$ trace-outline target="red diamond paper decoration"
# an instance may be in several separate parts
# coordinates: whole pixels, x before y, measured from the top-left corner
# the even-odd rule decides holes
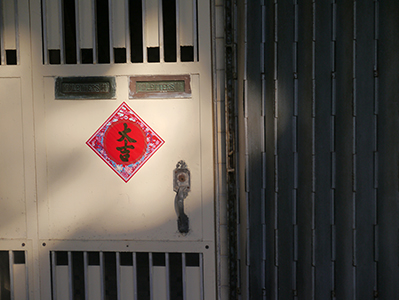
[[[152,129],[124,102],[119,107],[101,126],[86,143],[90,148],[126,182],[130,180],[133,176],[147,161],[164,143],[161,137]]]

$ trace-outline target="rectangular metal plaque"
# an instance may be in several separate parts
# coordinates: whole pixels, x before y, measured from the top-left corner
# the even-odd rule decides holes
[[[130,77],[130,87],[129,98],[187,98],[191,97],[190,76],[188,75],[163,75],[161,76],[134,76]]]
[[[55,80],[55,98],[58,99],[111,99],[115,97],[116,86],[115,81],[115,77],[57,77]]]

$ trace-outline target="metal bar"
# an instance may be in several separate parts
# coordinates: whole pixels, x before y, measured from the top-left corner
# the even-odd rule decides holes
[[[89,286],[88,269],[88,255],[87,251],[85,251],[83,252],[84,270],[84,277],[85,295],[85,299],[89,299]]]
[[[149,254],[149,273],[150,289],[150,300],[153,300],[153,290],[154,286],[153,277],[153,257],[151,251]]]
[[[124,2],[125,12],[125,41],[126,57],[126,61],[127,63],[131,63],[131,49],[130,34],[130,30],[129,11],[129,0],[125,0]]]
[[[199,256],[200,262],[199,260],[200,266],[200,298],[202,300],[204,300],[204,278],[203,261],[203,255],[204,254],[200,253],[200,258]]]
[[[182,276],[183,294],[183,300],[186,300],[187,298],[186,280],[186,258],[185,253],[182,253]]]
[[[24,251],[25,261],[25,299],[28,300],[29,300],[29,291],[30,293],[29,284],[29,270],[28,266],[29,266],[28,260],[28,256],[27,251]]]
[[[170,300],[170,291],[169,268],[169,253],[165,253],[165,259],[166,275],[166,294],[167,292],[166,299],[169,300]]]
[[[98,62],[97,47],[97,22],[96,17],[97,19],[96,8],[96,4],[95,0],[92,0],[92,29],[93,51],[93,64],[95,64]]]
[[[146,30],[147,32],[146,25],[146,13],[145,13],[147,8],[146,5],[146,0],[142,0],[142,28],[143,34],[142,32],[143,38],[143,61],[144,63],[148,62],[147,51],[147,41]]]
[[[10,300],[14,300],[15,299],[14,292],[15,294],[14,277],[14,267],[13,269],[14,261],[14,255],[13,251],[9,251],[9,267],[10,285]]]
[[[4,26],[4,8],[3,10],[4,5],[4,1],[7,1],[5,0],[0,0],[0,9],[1,7],[0,16],[0,34],[1,52],[1,65],[5,65],[6,61],[5,60],[5,56],[4,31],[5,33]]]
[[[113,19],[112,21],[113,9],[112,4],[113,2],[108,0],[108,9],[109,27],[109,40],[110,58],[110,62],[111,64],[114,63],[114,55],[113,42],[114,38],[113,31]]]
[[[42,44],[43,50],[42,48],[43,58],[43,62],[46,66],[48,63],[48,56],[47,37],[47,20],[46,15],[47,17],[46,8],[46,2],[45,0],[41,1],[42,19],[41,17],[42,23]],[[3,49],[3,45],[2,44],[1,49]],[[1,22],[0,22],[1,25],[3,23]],[[1,28],[0,30],[1,32]]]
[[[116,268],[117,286],[117,298],[118,300],[122,300],[121,297],[121,273],[120,256],[120,252],[116,252]]]
[[[105,280],[104,271],[105,273],[104,266],[104,256],[102,250],[100,253],[100,275],[101,293],[101,300],[104,300],[105,298]]]
[[[15,22],[16,40],[16,50],[17,60],[17,64],[20,64],[20,45],[19,36],[20,38],[19,29],[19,19],[18,0],[16,0],[15,3]]]
[[[68,251],[68,277],[69,281],[68,285],[69,289],[69,299],[72,300],[73,300],[73,273],[72,266],[73,262],[72,257],[72,252],[70,251]]]
[[[137,265],[136,252],[133,252],[133,277],[134,295],[134,300],[136,300],[138,299],[137,282]]]
[[[79,23],[80,25],[79,18],[79,0],[75,0],[75,23],[76,41],[76,56],[77,64],[79,64],[81,63],[81,59],[80,42],[80,28]]]
[[[179,62],[181,61],[180,48],[180,21],[179,23],[180,17],[179,13],[180,7],[180,1],[178,0],[176,0],[175,4],[176,6],[176,61]]]
[[[52,278],[52,300],[57,300],[57,288],[56,266],[56,255],[55,251],[51,251],[51,260]]]
[[[65,64],[65,57],[64,40],[65,36],[64,35],[63,22],[64,24],[63,15],[63,5],[62,0],[55,0],[58,1],[58,5],[59,9],[58,13],[59,17],[59,21],[60,39],[60,56],[61,64]]]
[[[162,0],[159,0],[158,20],[158,24],[159,28],[158,32],[159,36],[159,49],[160,61],[161,63],[164,62],[164,41],[163,22],[163,5]]]
[[[199,40],[198,33],[198,11],[197,13],[198,8],[197,4],[197,0],[192,0],[193,2],[193,30],[194,54],[194,62],[198,62],[199,61],[198,46],[198,38]],[[178,50],[180,48],[179,46]]]

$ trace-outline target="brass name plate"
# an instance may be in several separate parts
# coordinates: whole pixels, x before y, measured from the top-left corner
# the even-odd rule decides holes
[[[164,75],[162,76],[134,76],[130,77],[130,85],[129,98],[187,98],[191,97],[190,76],[188,75]]]
[[[114,77],[57,77],[55,81],[55,98],[58,99],[111,99],[115,97],[116,86]]]

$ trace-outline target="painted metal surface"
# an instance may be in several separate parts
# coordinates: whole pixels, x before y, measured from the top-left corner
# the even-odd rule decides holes
[[[11,1],[18,7],[16,44],[17,66],[1,66],[0,71],[2,95],[0,101],[3,127],[11,126],[13,130],[1,132],[3,137],[14,142],[0,145],[2,156],[0,174],[3,180],[0,192],[2,217],[0,251],[27,251],[26,281],[12,282],[20,292],[19,297],[27,290],[31,299],[50,299],[54,295],[60,299],[74,297],[74,279],[87,273],[87,280],[81,281],[91,299],[105,299],[105,291],[98,288],[98,281],[104,279],[104,271],[110,262],[108,252],[115,253],[115,264],[122,267],[116,280],[118,297],[135,292],[135,286],[129,286],[125,278],[137,278],[137,270],[123,268],[121,253],[129,249],[132,254],[165,252],[173,260],[180,255],[181,263],[189,261],[190,254],[197,253],[203,258],[199,267],[203,272],[189,265],[180,273],[186,284],[185,293],[196,292],[195,299],[216,299],[215,275],[213,143],[210,4],[207,0],[190,5],[190,14],[203,16],[193,26],[195,62],[166,64],[162,61],[149,64],[145,53],[140,63],[130,61],[136,46],[128,40],[136,35],[121,34],[120,29],[131,30],[127,15],[115,23],[116,11],[132,12],[129,1],[110,2],[106,1],[30,1]],[[166,142],[127,183],[121,180],[84,143],[124,101]],[[157,75],[189,76],[191,92],[187,98],[129,99],[129,78],[133,76],[152,76]],[[115,77],[116,88],[115,96],[100,100],[78,98],[58,100],[54,89],[56,77],[99,77]],[[177,231],[173,200],[175,193],[171,187],[172,173],[176,162],[183,159],[189,164],[191,177],[190,200],[185,203],[185,211],[190,217],[190,231],[184,236]],[[167,266],[156,265],[156,255],[147,257],[152,267],[151,292],[165,298]],[[111,137],[123,132],[136,141],[126,147],[139,142],[130,136],[136,123],[125,121],[109,127]],[[108,11],[108,30],[97,30],[100,25],[94,17],[96,8]],[[58,251],[67,252],[67,264],[58,265],[53,258]],[[160,54],[163,48],[162,14],[158,14]],[[124,166],[124,158],[104,147],[105,153]],[[100,254],[100,265],[90,265],[90,251]],[[80,276],[72,265],[75,260],[83,260]],[[82,10],[87,10],[88,17],[81,27]],[[92,89],[87,86],[73,87],[72,91]],[[1,44],[2,61],[6,61],[6,52]],[[52,295],[52,283],[61,288]],[[109,48],[109,60],[103,56]],[[141,151],[133,160],[142,158]],[[149,7],[142,7],[143,16]],[[126,45],[124,61],[122,47]],[[20,271],[16,265],[13,275]],[[82,253],[82,257],[75,255],[76,251]],[[104,2],[110,4],[105,10]],[[26,284],[30,288],[20,288]]]
[[[245,142],[240,147],[241,205],[240,217],[241,240],[246,242],[241,248],[241,290],[243,299],[392,299],[399,297],[399,288],[395,283],[399,275],[398,262],[398,211],[398,138],[396,132],[398,122],[397,103],[398,86],[396,73],[398,61],[394,51],[399,45],[397,21],[398,3],[378,1],[309,1],[289,3],[284,1],[258,1],[245,4],[238,3],[239,21],[237,29],[244,29],[238,36],[239,84],[239,106],[240,140]]]

